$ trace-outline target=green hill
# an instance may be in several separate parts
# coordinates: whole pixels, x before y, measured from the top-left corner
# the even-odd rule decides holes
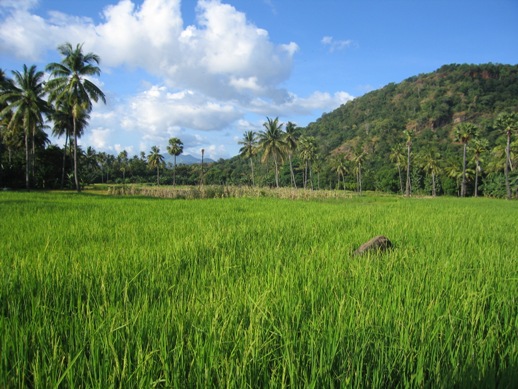
[[[406,181],[407,144],[405,130],[411,131],[411,184],[413,193],[432,194],[432,182],[436,182],[437,194],[458,195],[461,181],[463,145],[455,140],[455,129],[461,122],[477,125],[477,133],[469,142],[467,156],[467,195],[473,195],[477,184],[477,192],[492,196],[505,196],[504,171],[506,138],[504,132],[495,128],[495,119],[501,113],[518,112],[518,65],[489,64],[478,65],[458,64],[445,65],[434,72],[411,77],[397,84],[393,83],[359,97],[324,115],[306,127],[296,129],[299,136],[312,137],[317,152],[311,163],[313,174],[310,180],[313,188],[341,188],[401,192],[402,182]],[[206,177],[214,183],[251,184],[249,161],[238,157],[212,164]],[[261,185],[273,185],[273,167],[259,163],[260,153],[255,158],[255,183]],[[300,148],[291,156],[297,183],[301,187],[305,168]],[[281,170],[281,186],[291,186],[289,165],[286,157]],[[518,142],[514,141],[512,148],[513,166],[518,165]],[[518,188],[518,168],[510,172],[515,192]],[[475,139],[482,139],[485,144],[480,149],[475,162]],[[397,153],[403,154],[398,167],[394,160]]]
[[[416,139],[418,143],[427,144],[432,140],[441,144],[451,144],[451,130],[454,125],[462,121],[471,122],[480,126],[484,135],[494,142],[496,135],[492,134],[492,124],[497,114],[504,111],[518,111],[518,65],[507,65],[487,64],[481,65],[453,64],[444,66],[434,72],[411,77],[398,84],[391,83],[384,87],[366,94],[343,105],[331,113],[325,114],[315,122],[308,125],[304,132],[316,137],[325,155],[353,141],[357,144],[372,143],[385,150],[395,143],[403,140],[402,130],[408,127],[416,130]]]

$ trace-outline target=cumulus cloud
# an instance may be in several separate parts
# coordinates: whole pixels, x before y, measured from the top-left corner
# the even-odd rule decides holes
[[[292,60],[299,46],[292,42],[276,45],[270,41],[267,31],[259,28],[249,22],[244,13],[238,11],[233,7],[218,0],[199,0],[196,8],[197,24],[183,27],[179,0],[145,0],[141,7],[137,7],[131,0],[122,0],[117,4],[106,8],[103,13],[105,22],[95,27],[96,34],[91,43],[101,55],[105,64],[109,66],[121,66],[140,67],[164,79],[166,85],[176,88],[190,88],[213,98],[242,99],[252,96],[269,94],[273,98],[278,94],[277,85],[288,78],[291,73]]]
[[[345,49],[351,47],[355,43],[351,40],[336,40],[331,36],[324,36],[321,41],[323,45],[328,47],[330,52],[333,52]]]
[[[165,133],[172,135],[180,128],[185,127],[197,130],[206,131],[218,130],[240,117],[242,113],[233,104],[209,99],[205,96],[193,91],[187,90],[175,93],[169,92],[166,86],[152,86],[151,88],[133,97],[129,103],[126,113],[126,120],[134,126],[148,132]]]
[[[35,1],[25,0],[15,8],[2,5],[2,9],[10,9],[10,14],[0,25],[0,52],[5,51],[15,52],[19,57],[34,60],[42,55],[46,50],[53,49],[63,41],[63,37],[72,42],[83,42],[86,50],[95,52],[101,56],[104,65],[109,67],[126,66],[132,68],[139,67],[163,79],[170,87],[195,89],[209,96],[219,98],[244,98],[267,95],[275,100],[280,94],[277,86],[290,76],[293,63],[293,58],[299,47],[293,42],[274,44],[270,39],[267,31],[256,26],[247,20],[246,15],[233,7],[218,0],[199,0],[196,7],[197,24],[184,27],[179,0],[144,0],[140,7],[130,0],[121,0],[117,3],[106,7],[102,12],[102,22],[95,24],[91,19],[72,16],[52,11],[46,19],[29,12]]]
[[[82,42],[95,36],[95,27],[91,19],[66,15],[58,12],[50,12],[47,19],[30,12],[37,4],[38,0],[1,0],[0,5],[0,15],[4,16],[0,24],[0,53],[15,54],[19,59],[37,61],[49,50],[55,50],[58,44],[63,43],[64,36],[68,41]]]
[[[108,151],[131,150],[130,139],[136,149],[147,151],[151,145],[164,144],[170,136],[180,136],[187,149],[197,150],[201,144],[213,158],[224,156],[245,121],[251,126],[257,125],[244,119],[245,115],[272,116],[308,115],[321,110],[328,111],[353,98],[345,92],[330,93],[316,92],[307,97],[300,97],[284,89],[282,85],[291,75],[294,59],[300,47],[294,42],[273,43],[267,31],[253,24],[245,15],[234,7],[219,0],[198,0],[195,7],[196,22],[185,27],[181,12],[181,0],[117,0],[100,11],[101,16],[98,20],[51,11],[44,15],[34,13],[38,0],[0,0],[0,55],[15,56],[25,61],[48,60],[49,53],[56,55],[56,47],[64,42],[84,42],[84,50],[98,54],[102,60],[103,78],[94,80],[99,86],[104,81],[103,88],[108,96],[108,106],[97,105],[91,115],[90,129],[82,140],[97,149]],[[141,75],[154,75],[153,80],[142,78],[141,90],[130,96],[114,96],[108,76],[128,71]],[[352,45],[351,41],[338,41],[326,36],[321,42],[333,51]],[[127,139],[121,142],[121,132]]]
[[[110,129],[104,128],[95,128],[88,132],[84,139],[87,143],[91,145],[98,150],[102,150],[109,149],[110,144],[108,142],[110,136],[112,132]]]
[[[273,106],[267,101],[263,99],[255,99],[250,106],[253,111],[259,114],[276,115],[283,115],[287,112],[298,115],[309,115],[315,111],[328,111],[334,109],[347,102],[353,99],[354,97],[347,93],[342,91],[332,94],[325,92],[316,91],[307,97],[300,97],[294,94],[290,94],[290,99],[286,100],[283,104]]]

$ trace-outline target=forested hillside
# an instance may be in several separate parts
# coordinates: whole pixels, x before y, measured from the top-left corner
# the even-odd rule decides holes
[[[493,121],[498,113],[507,111],[514,112],[518,110],[518,66],[488,64],[482,65],[444,65],[435,72],[411,77],[398,84],[391,83],[381,89],[373,91],[342,106],[329,114],[325,114],[318,120],[307,127],[306,133],[318,139],[324,153],[330,152],[344,143],[355,139],[361,143],[379,144],[386,147],[403,140],[402,129],[409,128],[416,131],[416,142],[427,144],[432,140],[445,144],[451,143],[451,130],[455,124],[465,121],[477,124],[483,130],[481,135],[488,136],[493,142],[496,134],[491,135]]]
[[[506,129],[497,123],[497,116],[509,114],[514,124],[510,128],[511,139],[508,171],[511,189],[515,192],[518,185],[516,169],[518,151],[516,113],[518,109],[518,65],[485,64],[481,65],[453,64],[444,66],[434,72],[411,77],[398,84],[392,83],[355,99],[326,114],[305,128],[297,128],[298,136],[313,143],[315,149],[309,158],[304,156],[304,150],[298,147],[292,157],[292,163],[300,186],[309,161],[313,174],[310,180],[313,187],[328,188],[345,188],[351,190],[374,190],[425,194],[476,195],[505,196]],[[232,172],[240,172],[242,178],[247,167],[235,160],[221,162],[218,167],[233,166]],[[290,185],[290,170],[285,155],[280,182],[286,186]],[[464,145],[466,149],[466,162],[464,170]],[[232,181],[239,177],[233,174],[229,177]],[[269,182],[274,183],[270,173]],[[260,170],[255,176],[261,177]]]
[[[320,146],[321,154],[353,156],[348,159],[362,158],[364,163],[364,175],[363,184],[370,189],[396,190],[393,177],[394,165],[405,165],[400,154],[405,154],[407,141],[411,141],[412,185],[415,191],[430,189],[426,171],[435,170],[438,180],[439,191],[454,194],[460,190],[462,146],[462,140],[455,134],[460,123],[471,123],[477,127],[468,142],[467,185],[473,190],[477,152],[480,164],[478,172],[484,175],[486,193],[492,192],[496,195],[504,165],[502,148],[505,143],[505,132],[495,127],[495,120],[500,113],[518,111],[518,66],[489,64],[479,65],[453,64],[444,66],[434,72],[411,77],[398,84],[391,84],[351,101],[309,125],[304,131],[306,135],[314,136]]]

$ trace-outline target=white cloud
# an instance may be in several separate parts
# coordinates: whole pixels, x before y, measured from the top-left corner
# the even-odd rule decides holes
[[[210,158],[214,160],[218,160],[221,155],[225,155],[227,151],[225,145],[220,145],[212,144],[205,148],[205,155],[209,158]]]
[[[267,31],[256,27],[246,19],[246,15],[227,4],[223,4],[218,0],[199,0],[197,7],[197,25],[191,25],[183,28],[179,0],[145,0],[139,9],[131,0],[121,0],[118,4],[105,8],[103,13],[105,22],[94,27],[96,35],[89,35],[88,47],[94,47],[103,60],[104,65],[119,66],[140,67],[162,78],[169,87],[192,89],[211,97],[228,99],[235,98],[241,99],[267,93],[275,97],[277,85],[289,77],[292,66],[292,59],[299,47],[293,42],[277,45],[270,41]]]
[[[236,133],[241,133],[243,128],[260,127],[259,118],[256,123],[245,116],[253,114],[257,117],[272,116],[310,115],[320,110],[331,110],[353,97],[343,92],[333,94],[317,92],[306,98],[297,96],[285,90],[282,85],[291,75],[294,57],[300,47],[294,42],[273,43],[266,30],[258,27],[249,21],[245,14],[221,0],[198,0],[196,8],[196,23],[184,27],[180,0],[119,0],[99,11],[101,16],[99,21],[52,11],[42,16],[32,12],[38,0],[0,0],[0,54],[32,61],[47,61],[50,53],[54,56],[50,61],[58,61],[56,47],[65,42],[84,42],[85,51],[94,52],[101,57],[102,77],[93,81],[102,87],[107,95],[108,105],[97,104],[91,115],[90,129],[83,138],[83,142],[101,151],[139,150],[147,152],[152,145],[161,145],[164,150],[168,137],[178,136],[194,151],[204,146],[213,159],[231,156],[230,144],[235,144]],[[140,91],[128,96],[118,95],[112,80],[127,72],[128,77],[140,76]],[[340,47],[339,42],[330,38],[322,42],[331,47]]]
[[[39,2],[35,0],[1,0],[0,5],[0,15],[4,16],[0,24],[0,53],[12,53],[20,59],[26,60],[37,61],[49,50],[55,50],[58,45],[63,43],[64,38],[69,41],[80,42],[91,40],[95,33],[95,27],[91,19],[87,18],[70,16],[59,12],[49,12],[49,17],[46,19],[30,12]]]
[[[94,27],[96,35],[91,37],[90,45],[94,47],[107,66],[117,66],[140,67],[159,75],[161,67],[167,64],[168,57],[173,58],[173,53],[178,53],[179,46],[177,37],[181,34],[182,23],[179,0],[145,0],[139,8],[131,0],[121,0],[117,4],[106,7],[103,12],[104,22]]]
[[[350,47],[354,45],[354,42],[351,40],[335,40],[333,37],[329,36],[324,36],[321,41],[321,42],[324,46],[328,46],[330,52],[333,52],[345,49]]]
[[[266,116],[295,115],[309,115],[316,111],[329,111],[335,109],[341,105],[355,98],[346,92],[340,91],[333,94],[326,92],[321,92],[317,91],[306,97],[302,97],[292,94],[290,96],[283,104],[273,105],[269,102],[263,99],[255,99],[250,106],[252,110],[258,114],[262,114]]]
[[[207,98],[206,96],[192,91],[185,91],[174,93],[168,92],[168,88],[164,86],[152,86],[151,88],[133,97],[127,105],[123,120],[126,123],[132,123],[133,128],[148,133],[154,133],[168,135],[174,135],[181,127],[197,130],[206,131],[219,130],[240,117],[242,113],[232,104]]]
[[[109,141],[111,134],[112,136],[112,132],[110,129],[102,128],[94,128],[89,131],[85,136],[83,140],[92,145],[95,149],[100,150],[104,150],[109,149],[110,144]]]
[[[114,145],[114,149],[116,152],[118,154],[123,151],[127,151],[128,155],[132,155],[134,152],[134,147],[132,146],[124,146],[118,143]]]

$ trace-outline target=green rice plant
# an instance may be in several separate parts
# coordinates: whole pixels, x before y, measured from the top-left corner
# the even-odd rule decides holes
[[[372,196],[304,201],[264,197],[215,198],[185,201],[157,198],[99,196],[90,194],[1,192],[0,198],[0,387],[179,387],[315,387],[512,387],[518,380],[518,250],[516,243],[517,203],[488,199],[427,199]],[[379,233],[390,237],[395,247],[389,252],[356,257],[351,254],[362,243]]]

